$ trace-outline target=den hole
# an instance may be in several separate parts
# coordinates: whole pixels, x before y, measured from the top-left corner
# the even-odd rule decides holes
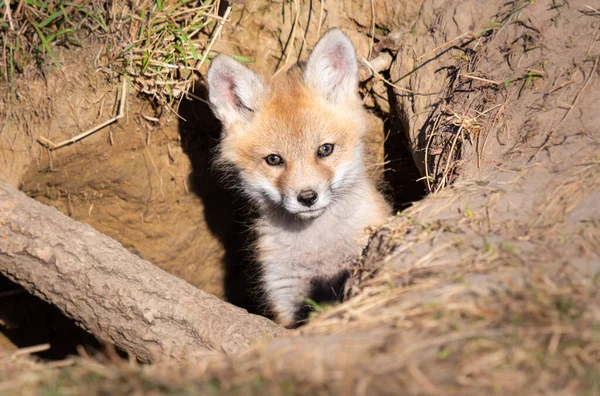
[[[208,93],[206,87],[198,86],[193,93],[199,100],[183,100],[179,107],[179,130],[183,149],[192,164],[192,170],[188,182],[191,190],[202,200],[207,226],[223,245],[225,252],[223,263],[224,269],[224,294],[228,301],[253,313],[269,316],[261,304],[260,287],[254,275],[257,271],[250,255],[253,237],[247,226],[253,221],[253,214],[249,209],[247,203],[238,191],[228,186],[237,184],[232,175],[224,173],[212,164],[222,127],[214,115],[208,104]]]
[[[25,289],[0,274],[0,332],[16,348],[24,348],[46,344],[50,344],[50,349],[32,354],[44,360],[62,360],[69,356],[78,354],[77,348],[81,345],[85,348],[88,354],[95,355],[103,349],[103,344],[88,332],[77,326],[75,322],[61,313],[59,309],[30,294]]]
[[[385,180],[384,190],[395,211],[401,211],[427,196],[426,184],[422,181],[420,172],[414,161],[408,138],[408,127],[407,120],[401,110],[396,94],[391,86],[386,86],[387,92],[387,97],[391,111],[386,114],[378,108],[369,109],[384,121],[384,131],[386,138],[384,146],[386,164],[384,176]],[[389,72],[384,72],[384,77],[389,81],[390,77]]]
[[[191,162],[192,170],[188,180],[190,190],[201,199],[207,225],[210,231],[221,243],[225,251],[223,262],[224,271],[223,290],[227,300],[254,313],[270,317],[269,313],[261,302],[260,286],[256,278],[256,268],[251,258],[252,235],[247,229],[253,218],[246,202],[235,189],[228,188],[227,183],[235,183],[235,179],[224,180],[224,174],[210,164],[212,160],[206,153],[214,153],[222,127],[207,104],[207,90],[200,85],[192,94],[202,100],[182,100],[179,109],[180,119],[178,129],[183,150]],[[100,351],[103,347],[102,343],[77,325],[53,306],[28,293],[6,278],[0,276],[0,332],[19,348],[48,343],[52,348],[35,355],[43,359],[59,360],[71,355],[76,355],[78,345],[84,346],[89,351]],[[404,129],[405,121],[401,115],[385,113],[375,107],[370,109],[383,120],[387,138],[385,142],[386,166],[384,191],[396,211],[403,210],[426,195],[425,184],[418,180],[420,175],[413,161]],[[390,108],[399,108],[394,101],[395,96],[389,92]],[[139,251],[140,256],[145,256],[144,251]]]

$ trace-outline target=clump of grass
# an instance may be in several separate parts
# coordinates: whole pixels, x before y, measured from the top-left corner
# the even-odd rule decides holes
[[[36,65],[38,71],[46,72],[49,68],[61,66],[56,54],[57,47],[82,47],[93,41],[101,43],[102,50],[98,57],[100,69],[114,76],[128,76],[141,91],[151,95],[163,103],[169,103],[189,89],[191,78],[210,58],[210,48],[227,16],[218,16],[219,1],[209,0],[180,0],[132,1],[116,0],[112,2],[93,0],[74,2],[67,0],[28,0],[20,1],[0,0],[0,10],[4,11],[5,18],[0,22],[0,36],[2,43],[0,50],[0,81],[6,82],[11,91],[17,77]],[[248,61],[240,56],[240,61]]]
[[[82,37],[91,33],[105,35],[109,33],[107,3],[98,1],[86,1],[77,3],[63,0],[49,0],[45,1],[29,0],[14,2],[7,0],[0,0],[0,8],[4,14],[4,18],[0,23],[0,36],[2,40],[0,78],[12,85],[17,74],[23,72],[30,64],[35,63],[39,66],[45,66],[48,62],[60,68],[54,49],[58,46],[82,46]]]
[[[104,70],[122,75],[130,76],[141,91],[151,95],[164,103],[169,103],[189,90],[194,73],[200,71],[201,67],[209,62],[211,45],[219,32],[219,27],[226,19],[228,12],[227,10],[223,18],[217,15],[218,2],[209,0],[201,1],[162,1],[158,0],[150,7],[129,7],[124,4],[118,16],[123,21],[131,25],[126,29],[120,29],[125,40],[114,40],[112,50]],[[248,61],[244,58],[239,57],[240,61]]]
[[[22,73],[33,63],[41,66],[49,62],[56,67],[61,67],[55,55],[54,49],[57,45],[72,46],[81,46],[80,35],[82,31],[93,32],[100,30],[104,33],[108,33],[108,27],[105,20],[106,12],[103,2],[83,2],[79,4],[63,0],[45,1],[30,0],[15,2],[8,0],[0,0],[0,8],[5,16],[0,23],[0,35],[2,42],[2,47],[0,53],[0,79],[6,81],[11,88],[17,74]]]

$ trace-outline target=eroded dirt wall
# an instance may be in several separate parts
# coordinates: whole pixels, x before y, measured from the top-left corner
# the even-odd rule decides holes
[[[94,56],[100,48],[94,46],[83,51],[57,51],[62,68],[49,74],[45,82],[34,79],[19,82],[12,105],[12,118],[4,127],[2,134],[4,160],[11,166],[1,167],[2,177],[42,202],[54,206],[75,219],[92,225],[97,229],[116,239],[141,256],[213,294],[223,296],[223,270],[220,264],[224,256],[219,231],[209,230],[205,217],[207,212],[196,186],[190,178],[192,163],[183,146],[191,139],[180,126],[176,114],[168,114],[159,122],[155,121],[161,113],[144,98],[138,98],[134,92],[127,97],[126,118],[72,145],[50,153],[35,140],[41,136],[57,143],[95,126],[117,114],[122,84],[118,81],[108,81],[104,75],[96,70]],[[207,130],[198,144],[200,151],[209,152],[215,132]],[[207,195],[216,189],[216,181],[211,179],[203,185]],[[207,179],[208,154],[200,176]]]

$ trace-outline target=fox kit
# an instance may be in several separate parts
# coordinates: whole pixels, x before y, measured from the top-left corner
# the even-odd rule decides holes
[[[303,300],[307,297],[319,299],[319,294],[339,287],[353,261],[361,252],[367,241],[365,230],[369,226],[382,224],[390,214],[390,208],[366,170],[362,139],[368,127],[369,117],[357,93],[358,69],[354,48],[348,37],[338,28],[327,32],[317,44],[303,71],[297,66],[267,83],[243,65],[228,56],[220,55],[215,58],[208,73],[209,99],[216,115],[222,121],[224,129],[219,148],[219,162],[233,167],[239,173],[243,191],[256,204],[259,216],[255,228],[257,235],[257,258],[262,268],[262,279],[268,302],[278,322],[287,326],[295,325],[307,312]]]

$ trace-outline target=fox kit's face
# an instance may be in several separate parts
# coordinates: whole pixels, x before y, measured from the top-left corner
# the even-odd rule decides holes
[[[225,160],[236,165],[241,171],[247,191],[262,204],[281,207],[290,213],[303,218],[311,218],[320,216],[335,199],[336,193],[347,187],[359,165],[361,152],[361,112],[356,110],[355,115],[343,109],[339,109],[313,94],[302,82],[300,72],[294,71],[274,81],[268,100],[254,115],[251,121],[231,129],[222,141],[221,154]]]
[[[364,111],[356,92],[358,80],[354,50],[348,38],[338,29],[327,33],[317,45],[307,64],[305,72],[295,67],[284,75],[274,78],[269,86],[265,86],[255,74],[231,58],[220,56],[214,60],[208,77],[211,101],[217,115],[224,122],[224,134],[220,148],[221,160],[234,166],[241,172],[245,190],[265,208],[280,208],[297,217],[307,219],[318,217],[341,197],[341,193],[355,182],[362,170],[362,154],[361,137],[363,133]]]

